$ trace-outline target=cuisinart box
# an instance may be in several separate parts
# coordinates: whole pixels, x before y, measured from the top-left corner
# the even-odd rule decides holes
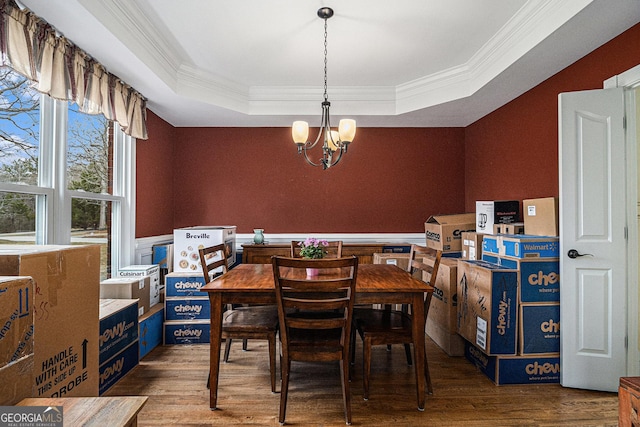
[[[195,272],[202,273],[199,256],[199,249],[224,243],[228,266],[232,266],[235,262],[236,252],[236,226],[197,226],[174,230],[174,272]]]

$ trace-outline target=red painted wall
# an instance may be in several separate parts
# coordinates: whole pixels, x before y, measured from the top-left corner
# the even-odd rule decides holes
[[[557,95],[562,92],[601,88],[603,81],[640,63],[640,28],[639,24],[514,100],[466,128],[360,128],[342,163],[328,171],[310,167],[296,153],[288,128],[173,128],[149,111],[149,140],[137,142],[138,183],[136,238],[171,233],[173,228],[196,225],[237,225],[239,233],[251,233],[253,228],[264,228],[267,233],[360,232],[422,232],[424,222],[430,214],[475,211],[475,200],[522,199],[558,195],[557,122]]]
[[[170,125],[152,112],[148,110],[147,115],[148,140],[138,140],[136,144],[136,237],[146,237],[173,233],[173,213],[174,169],[173,154],[176,128]]]
[[[558,195],[558,93],[591,89],[602,89],[604,80],[629,69],[640,63],[640,23],[506,105],[479,120],[465,129],[465,206],[467,211],[475,211],[475,200],[517,200]]]

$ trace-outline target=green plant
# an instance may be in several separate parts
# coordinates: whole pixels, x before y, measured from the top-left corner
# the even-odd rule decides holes
[[[325,248],[328,246],[328,242],[326,240],[322,240],[314,238],[307,238],[306,240],[298,244],[301,248],[300,253],[302,257],[312,259],[319,259],[324,257],[327,252]]]

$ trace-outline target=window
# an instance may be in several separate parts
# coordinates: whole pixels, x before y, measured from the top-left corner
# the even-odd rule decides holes
[[[121,265],[129,265],[133,259],[134,211],[133,205],[135,141],[121,131],[117,123],[109,121],[101,115],[89,115],[79,112],[76,105],[52,99],[33,90],[29,81],[3,66],[0,70],[0,121],[4,124],[0,128],[0,244],[99,244],[101,248],[101,279],[107,278]]]

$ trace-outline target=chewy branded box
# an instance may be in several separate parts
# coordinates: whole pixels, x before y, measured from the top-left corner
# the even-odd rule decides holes
[[[427,323],[432,322],[437,324],[449,333],[457,333],[457,272],[458,260],[450,258],[441,258],[437,276],[435,282],[430,283],[434,286],[434,290],[429,309]],[[425,263],[432,266],[434,262],[434,258],[430,257],[423,257]],[[428,282],[429,280],[427,273],[423,273],[423,280]]]
[[[444,252],[458,252],[462,251],[462,233],[468,231],[475,231],[475,213],[464,213],[466,214],[442,215],[438,215],[432,216],[425,222],[426,246],[434,249],[438,249]]]
[[[16,361],[28,355],[33,354],[34,348],[34,321],[33,298],[34,285],[32,277],[0,277],[0,368]]]
[[[210,304],[208,298],[191,298],[187,299],[179,298],[167,298],[165,301],[165,320],[170,321],[182,321],[205,320],[210,320]]]
[[[99,320],[100,245],[0,245],[0,275],[21,276],[31,276],[34,280],[33,304],[34,322],[33,397],[83,397],[98,396]]]
[[[188,322],[172,321],[164,322],[164,345],[171,345],[202,344],[206,344],[210,343],[210,325],[209,321],[192,321]]]
[[[517,342],[517,315],[518,293],[517,271],[483,261],[470,261],[458,260],[457,288],[458,300],[458,332],[462,337],[476,345],[489,355],[515,355]]]
[[[180,298],[195,297],[207,297],[208,293],[200,290],[205,284],[204,278],[203,274],[185,273],[178,273],[174,272],[166,275],[165,278],[165,297],[169,298],[176,297]]]
[[[559,355],[560,347],[560,303],[549,303],[547,304],[520,304],[520,318],[519,351],[519,355],[536,354],[543,354],[556,353],[553,355]]]
[[[160,277],[159,266],[153,264],[151,265],[132,265],[119,269],[118,273],[118,277],[131,278],[149,276],[149,289],[150,293],[149,302],[149,307],[152,307],[160,302]]]
[[[465,356],[472,363],[482,372],[497,385],[516,384],[533,384],[556,383],[560,383],[560,360],[559,356],[542,356],[538,355],[516,356],[488,356],[468,342],[465,345]]]
[[[139,358],[141,359],[157,346],[162,344],[162,340],[164,316],[164,306],[159,304],[152,308],[144,315],[138,319],[139,333]]]
[[[144,276],[143,277],[131,278],[120,277],[103,280],[100,284],[100,299],[138,299],[138,316],[141,316],[150,310],[150,276]]]
[[[523,216],[525,233],[530,235],[551,236],[559,236],[558,217],[558,198],[551,197],[546,198],[530,199],[523,200]]]
[[[34,396],[33,374],[34,370],[34,354],[32,353],[14,361],[0,368],[0,406],[13,406],[25,398]],[[38,425],[29,423],[24,424],[20,423],[9,423],[3,425]]]
[[[373,253],[373,264],[390,264],[395,265],[402,269],[406,271],[408,268],[408,264],[410,253]]]
[[[560,284],[559,258],[532,258],[518,259],[506,257],[498,257],[497,263],[506,268],[518,269],[518,274],[520,286],[520,302],[559,302]]]
[[[100,365],[108,360],[138,339],[138,317],[137,300],[123,299],[101,299],[100,302]]]
[[[199,256],[199,249],[224,243],[229,267],[235,264],[236,254],[235,246],[236,234],[236,226],[197,226],[174,230],[174,272],[181,272],[198,273],[203,274]]]
[[[506,201],[476,201],[476,227],[475,231],[480,233],[491,234],[494,232],[494,224],[498,224],[513,223],[519,221],[519,211],[520,203],[516,200],[510,200]]]
[[[473,260],[480,260],[482,256],[482,245],[484,234],[475,232],[463,232],[462,235],[462,259]]]
[[[99,370],[99,379],[100,377],[99,392],[102,396],[109,388],[115,384],[137,365],[139,361],[138,344],[136,340],[127,347],[112,357],[112,358],[100,365]]]

